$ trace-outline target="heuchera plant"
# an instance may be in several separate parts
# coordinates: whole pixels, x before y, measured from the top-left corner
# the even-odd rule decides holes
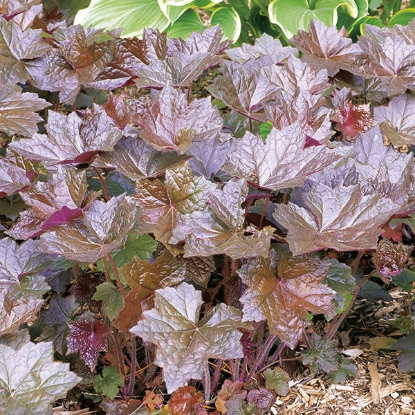
[[[93,406],[92,396],[109,414],[198,414],[236,412],[254,414],[269,410],[278,395],[287,395],[291,369],[285,360],[301,346],[298,358],[313,371],[329,373],[337,383],[356,373],[356,367],[337,352],[336,333],[360,290],[373,274],[407,289],[415,273],[404,269],[410,254],[410,239],[414,237],[415,177],[413,153],[408,151],[415,143],[415,97],[415,23],[387,28],[367,27],[365,35],[353,44],[344,31],[313,20],[308,32],[300,31],[286,48],[266,34],[253,44],[229,50],[217,26],[186,40],[168,38],[156,30],[146,29],[142,38],[121,39],[118,33],[69,25],[56,14],[43,14],[40,2],[14,1],[1,9],[0,26],[0,128],[1,132],[0,183],[1,232],[0,247],[0,414],[50,414],[53,403],[70,392],[76,407]],[[413,321],[407,336],[396,342],[400,370],[414,372]],[[217,74],[207,89],[211,96],[201,97],[194,87],[196,79],[218,64]],[[323,315],[329,328],[321,333],[313,325],[313,315]],[[214,407],[203,406],[215,395]],[[172,397],[163,400],[165,389]]]

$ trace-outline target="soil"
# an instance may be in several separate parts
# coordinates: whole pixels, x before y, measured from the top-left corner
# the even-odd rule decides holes
[[[333,384],[329,376],[325,375],[317,375],[304,371],[292,377],[289,394],[285,397],[279,397],[269,414],[277,415],[307,415],[311,414],[328,415],[358,415],[362,414],[403,415],[415,415],[415,373],[399,373],[397,367],[397,358],[398,352],[391,350],[376,350],[374,339],[386,336],[397,339],[402,336],[401,331],[389,323],[401,315],[408,300],[408,294],[398,289],[394,288],[389,292],[394,299],[391,301],[380,300],[374,303],[367,300],[358,298],[351,312],[339,333],[342,344],[341,350],[357,366],[359,374],[357,378],[351,379],[344,384]]]

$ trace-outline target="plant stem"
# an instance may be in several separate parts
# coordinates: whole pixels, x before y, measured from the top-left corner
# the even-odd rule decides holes
[[[262,210],[261,215],[259,226],[259,230],[262,230],[263,226],[263,222],[266,215],[267,208],[270,198],[270,196],[269,196],[267,197],[266,197],[264,202],[264,206]]]
[[[249,382],[256,373],[258,368],[261,369],[267,356],[268,356],[270,350],[274,343],[278,340],[278,336],[269,334],[269,335],[265,342],[261,351],[261,352],[257,358],[255,363],[251,369],[245,381]]]
[[[344,312],[337,318],[333,320],[329,327],[329,328],[325,337],[329,340],[333,339],[335,335],[341,324],[349,312],[352,307],[354,302],[356,299],[358,294],[362,288],[365,283],[377,272],[375,269],[363,278],[354,292],[351,300],[348,306]]]
[[[108,189],[105,182],[102,177],[99,171],[96,167],[92,166],[94,167],[92,167],[98,177],[99,180],[102,186],[104,193],[104,194],[106,201],[109,201],[110,199],[110,197]]]
[[[215,391],[218,385],[220,378],[221,371],[223,364],[223,360],[219,359],[216,364],[216,366],[212,382],[211,383],[211,388],[214,392]]]
[[[104,269],[105,271],[106,282],[111,282],[111,281],[109,273],[107,261],[105,255],[103,258]]]
[[[116,265],[111,255],[112,254],[107,254],[106,256],[109,260],[115,276],[117,283],[119,289],[123,298],[124,301],[126,297],[126,296],[123,285],[120,278]]]
[[[136,355],[137,352],[136,347],[136,339],[134,335],[132,335],[131,338],[131,358],[130,373],[130,377],[128,389],[128,395],[129,397],[134,396],[135,382],[135,374],[137,366],[137,362]]]
[[[211,380],[210,375],[209,364],[207,361],[204,367],[203,378],[203,380],[202,381],[204,389],[205,401],[209,401],[211,396],[211,390],[212,392],[211,385]]]

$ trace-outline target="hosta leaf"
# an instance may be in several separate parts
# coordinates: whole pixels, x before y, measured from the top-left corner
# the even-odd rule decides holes
[[[13,85],[4,85],[0,92],[0,131],[5,133],[10,136],[14,134],[18,134],[24,136],[30,136],[36,133],[38,129],[36,124],[44,120],[34,111],[39,111],[51,105],[51,104],[44,100],[39,98],[37,94],[25,92],[23,94],[20,87]]]
[[[27,342],[17,350],[0,343],[0,411],[6,414],[24,415],[28,414],[39,415],[50,414],[52,410],[51,404],[57,399],[65,397],[68,390],[74,387],[81,379],[69,370],[69,363],[53,362],[53,350],[52,343],[46,342],[35,343]]]
[[[169,83],[175,87],[190,87],[191,83],[201,75],[206,69],[219,63],[220,61],[218,54],[228,47],[229,42],[223,42],[220,28],[217,26],[206,30],[202,33],[193,33],[185,42],[181,39],[172,39],[169,41],[167,54],[156,59],[150,59],[147,65],[144,63],[136,66],[135,71],[138,77],[135,82],[140,87],[145,87],[162,88]]]
[[[59,167],[56,173],[53,174],[46,183],[41,182],[37,183],[35,187],[22,193],[21,197],[24,201],[31,209],[25,211],[20,214],[19,222],[15,224],[8,234],[14,238],[24,240],[38,236],[50,228],[64,224],[82,215],[84,209],[97,195],[87,191],[86,174],[78,171]]]
[[[49,110],[48,123],[46,127],[48,134],[36,134],[29,140],[22,140],[11,143],[10,147],[30,160],[34,160],[41,161],[44,165],[65,164],[90,164],[100,151],[110,151],[122,135],[121,131],[115,127],[113,122],[99,106],[94,105],[93,109],[82,118],[74,112],[68,115],[69,116]]]
[[[113,284],[108,282],[105,282],[97,286],[96,291],[92,298],[93,300],[98,301],[102,300],[102,309],[107,317],[111,320],[115,319],[123,307],[123,300],[122,295],[119,289]]]
[[[188,164],[188,163],[183,164],[185,165],[166,170],[166,175],[164,185],[158,180],[151,181],[147,180],[140,181],[136,183],[136,198],[138,206],[142,208],[143,212],[139,217],[137,225],[137,229],[141,232],[146,233],[153,233],[158,241],[165,243],[169,243],[174,229],[182,221],[183,217],[198,211],[204,210],[208,200],[208,194],[209,190],[214,189],[215,185],[204,178],[194,176]]]
[[[301,30],[290,41],[293,45],[303,53],[302,60],[309,63],[313,67],[317,69],[324,68],[328,71],[328,76],[335,76],[345,63],[349,63],[350,59],[361,51],[359,46],[347,37],[347,30],[343,27],[339,32],[335,26],[327,27],[322,21],[312,20],[309,25],[308,32]]]
[[[250,259],[237,271],[243,282],[248,287],[240,300],[243,305],[244,321],[260,321],[266,319],[271,332],[278,335],[288,346],[294,349],[302,335],[307,322],[307,312],[331,314],[333,310],[332,301],[336,293],[321,282],[326,278],[331,266],[330,261],[304,256],[295,257],[285,256],[278,262],[274,251],[270,251],[270,259],[261,257]]]
[[[162,12],[157,0],[150,0],[138,3],[134,0],[129,0],[125,1],[121,4],[116,0],[93,0],[88,7],[78,12],[75,21],[76,24],[81,24],[85,27],[93,26],[100,28],[116,29],[122,27],[123,29],[122,36],[142,36],[144,27],[149,27],[163,31],[167,28],[170,22]],[[109,20],[109,10],[111,10],[111,17]]]
[[[255,40],[254,45],[244,43],[240,48],[233,48],[226,51],[226,53],[231,60],[238,62],[242,64],[251,59],[256,59],[264,57],[271,57],[271,62],[275,64],[283,61],[289,56],[298,54],[297,50],[289,46],[283,47],[279,39],[275,39],[271,36],[265,33]]]
[[[54,350],[63,355],[66,355],[66,338],[69,330],[68,322],[75,320],[74,312],[79,306],[79,305],[74,296],[63,297],[54,293],[49,302],[49,308],[42,310],[34,324],[30,326],[30,330],[41,330],[40,334],[36,337],[36,341],[53,341]]]
[[[100,351],[107,351],[107,337],[110,332],[109,328],[103,321],[95,320],[82,319],[78,321],[69,322],[70,332],[67,337],[67,353],[79,352],[81,358],[90,369],[92,371],[94,370],[97,363],[98,356]]]
[[[149,144],[159,151],[173,151],[184,152],[190,145],[193,141],[202,141],[217,136],[221,130],[222,126],[222,120],[219,114],[217,107],[210,104],[210,98],[195,99],[189,105],[185,94],[167,84],[154,100],[150,98],[144,98],[138,102],[132,113],[132,120],[141,127],[140,137]]]
[[[277,24],[284,33],[287,38],[290,38],[297,33],[298,29],[307,30],[309,24],[313,19],[322,21],[328,26],[336,25],[338,9],[342,7],[346,8],[349,15],[356,18],[358,14],[358,9],[355,0],[319,0],[312,2],[305,0],[274,0],[268,5],[268,10],[271,23]]]
[[[415,110],[415,99],[412,94],[408,93],[397,96],[390,101],[387,107],[383,106],[374,108],[375,119],[380,123],[380,128],[385,137],[396,147],[415,144],[414,135],[415,137],[415,123],[412,116],[411,116]]]
[[[50,48],[49,44],[42,38],[40,29],[33,30],[33,29],[22,30],[17,23],[12,20],[7,22],[4,18],[0,18],[0,84],[4,85],[8,84],[11,85],[21,82],[23,85],[31,77],[27,71],[27,66],[29,62],[45,54]]]
[[[111,399],[114,399],[118,393],[120,387],[124,385],[124,379],[122,375],[118,373],[118,368],[111,366],[105,366],[102,371],[102,375],[95,375],[93,383],[95,391],[100,392],[107,396]]]
[[[180,156],[175,152],[160,152],[143,140],[135,138],[122,138],[114,147],[112,151],[108,152],[101,152],[97,160],[94,161],[94,165],[101,167],[112,167],[134,181],[160,176],[168,169],[171,169],[184,163],[189,157],[181,154]]]
[[[97,200],[94,201],[82,218],[73,220],[64,225],[42,235],[40,239],[39,250],[46,252],[65,256],[67,259],[71,259],[83,262],[94,262],[108,254],[116,248],[120,247],[126,235],[135,224],[138,213],[134,200],[130,197],[123,195],[111,199],[107,203]]]
[[[238,358],[244,356],[240,340],[242,333],[236,330],[240,327],[250,328],[249,324],[242,323],[242,313],[235,308],[221,304],[211,309],[199,322],[199,315],[202,302],[201,292],[195,290],[190,284],[183,283],[176,288],[168,288],[157,290],[155,300],[156,308],[143,312],[144,318],[130,331],[136,335],[142,337],[144,341],[150,341],[158,346],[155,363],[164,369],[163,375],[169,394],[190,379],[198,379],[202,378],[204,368],[209,358],[224,359]]]
[[[2,238],[0,244],[0,334],[5,334],[13,332],[18,328],[21,323],[33,320],[43,303],[42,297],[50,288],[45,282],[45,278],[36,272],[43,267],[42,265],[46,260],[43,255],[35,252],[38,245],[38,241],[29,241],[18,246],[16,242],[9,238]]]
[[[322,145],[306,147],[306,137],[298,123],[279,130],[272,129],[265,142],[258,136],[247,132],[242,139],[237,141],[235,152],[228,155],[228,160],[223,169],[232,175],[241,178],[245,178],[261,187],[276,190],[302,185],[307,176],[315,172],[323,169],[337,160],[339,156]]]
[[[28,65],[28,69],[38,88],[52,92],[56,91],[60,91],[60,100],[62,103],[73,104],[79,92],[82,85],[86,86],[93,81],[98,74],[103,70],[112,57],[109,39],[113,39],[111,35],[90,28],[84,31],[80,25],[75,25],[65,28],[58,28],[53,34],[56,47],[52,50],[46,53],[44,57],[33,62]]]

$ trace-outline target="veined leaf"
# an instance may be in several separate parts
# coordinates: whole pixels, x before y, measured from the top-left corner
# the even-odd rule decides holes
[[[242,334],[237,328],[250,328],[250,324],[242,323],[242,314],[240,310],[221,304],[213,308],[199,321],[199,315],[202,302],[201,292],[196,290],[190,285],[184,282],[176,288],[168,288],[157,290],[155,300],[156,307],[143,313],[144,318],[136,326],[131,329],[132,333],[143,338],[144,341],[150,341],[158,346],[155,363],[164,369],[163,376],[169,394],[182,385],[191,378],[198,379],[202,378],[204,368],[209,358],[226,359],[238,358],[244,356],[240,340]]]
[[[275,251],[271,250],[269,259],[261,257],[250,259],[237,271],[243,282],[248,288],[240,300],[243,305],[243,321],[260,321],[266,319],[271,332],[278,335],[283,342],[293,349],[295,348],[307,323],[307,312],[333,314],[333,305],[332,301],[336,293],[321,282],[326,278],[331,266],[331,262],[305,256],[293,257],[289,255],[278,260]]]
[[[6,414],[23,415],[27,414],[40,415],[51,413],[51,405],[55,400],[65,397],[67,392],[82,380],[74,373],[69,371],[69,363],[53,362],[53,347],[51,342],[41,342],[37,344],[28,342],[16,349],[0,343],[0,411]]]

